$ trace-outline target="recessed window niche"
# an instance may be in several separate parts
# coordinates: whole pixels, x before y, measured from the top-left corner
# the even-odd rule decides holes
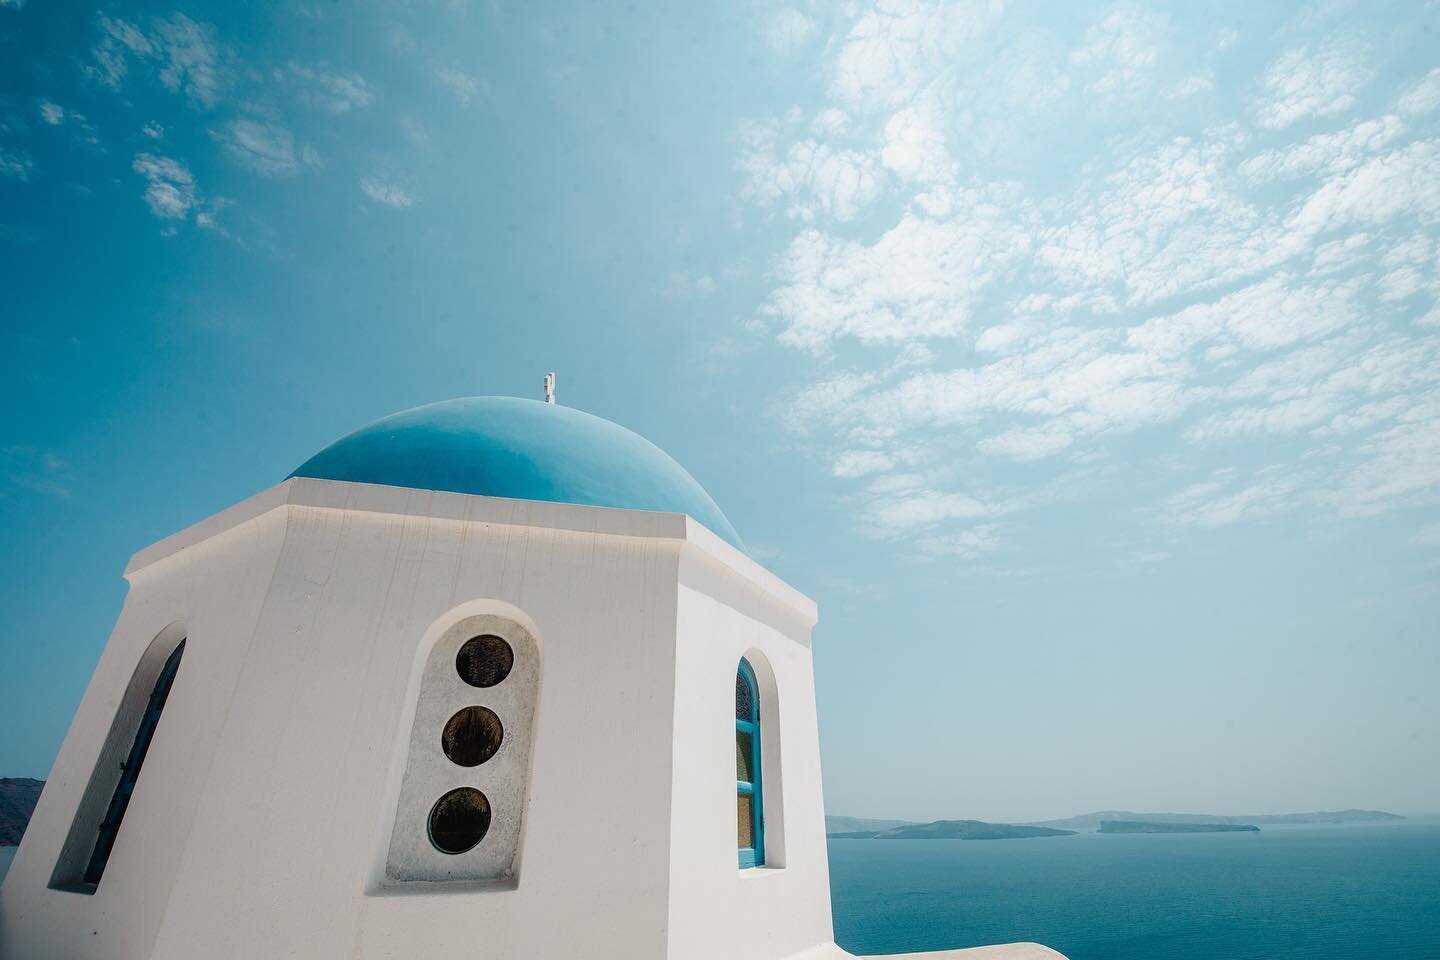
[[[404,769],[385,862],[384,884],[433,883],[507,883],[515,880],[528,788],[529,763],[539,671],[539,650],[535,638],[518,622],[498,615],[484,614],[464,618],[446,629],[426,654],[410,731]]]

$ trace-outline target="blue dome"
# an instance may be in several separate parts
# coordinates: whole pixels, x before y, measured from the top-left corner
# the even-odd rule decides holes
[[[605,419],[562,406],[510,397],[474,397],[443,401],[403,411],[371,423],[324,448],[290,476],[378,484],[486,496],[687,514],[738,548],[744,549],[733,527],[699,483],[673,459],[646,439]]]

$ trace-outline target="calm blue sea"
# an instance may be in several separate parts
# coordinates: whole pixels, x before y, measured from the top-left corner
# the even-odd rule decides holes
[[[829,845],[836,934],[839,944],[856,954],[911,952],[1023,940],[1039,941],[1077,960],[1359,960],[1387,957],[1440,960],[1440,822],[1375,826],[1270,827],[1258,834],[1100,835],[997,841],[893,841],[831,840]]]

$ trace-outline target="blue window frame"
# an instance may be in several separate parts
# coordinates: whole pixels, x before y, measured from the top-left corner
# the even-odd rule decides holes
[[[167,659],[153,688],[130,750],[122,766],[122,773],[111,799],[83,878],[85,883],[98,885],[105,869],[138,778],[174,680],[185,645],[183,638]]]
[[[737,819],[738,860],[741,869],[764,865],[763,810],[763,793],[761,781],[761,722],[758,690],[753,671],[747,660],[741,659],[735,680],[736,706],[735,729],[736,733]]]

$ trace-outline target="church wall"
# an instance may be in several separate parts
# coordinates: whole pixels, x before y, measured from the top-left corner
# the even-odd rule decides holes
[[[578,958],[714,956],[722,942],[757,957],[777,957],[831,937],[808,634],[814,607],[748,559],[681,517],[308,480],[289,482],[138,554],[131,567],[132,590],[0,896],[0,958],[347,958],[461,956]],[[428,646],[455,620],[478,612],[513,617],[534,634],[540,652],[528,791],[513,885],[386,884],[384,874]],[[136,659],[159,632],[178,620],[187,628],[186,654],[103,881],[93,897],[48,889],[50,872]],[[770,864],[741,876],[735,863],[731,717],[734,670],[751,650],[764,687],[773,672],[776,715],[763,729]]]
[[[832,939],[827,849],[825,842],[810,634],[814,621],[814,606],[786,604],[707,554],[689,545],[682,553],[677,624],[677,698],[674,820],[671,831],[670,957],[698,960],[745,957],[783,957]],[[765,865],[741,871],[737,865],[734,724],[735,672],[742,656],[750,658],[760,688]]]
[[[56,759],[40,801],[0,892],[0,956],[8,960],[86,959],[137,960],[150,957],[217,748],[225,734],[226,710],[245,660],[285,532],[283,512],[269,512],[251,519],[129,576],[131,585],[118,619]],[[191,638],[100,885],[91,894],[51,889],[52,875],[124,693],[142,656],[159,634],[178,625]],[[132,733],[123,737],[122,759]]]
[[[291,507],[290,528],[249,657],[237,679],[231,711],[154,955],[159,960],[206,957],[406,958],[473,954],[481,943],[490,957],[662,956],[664,948],[676,562],[677,542],[426,517],[465,515],[465,496],[394,490],[391,511]],[[542,655],[528,803],[514,889],[440,885],[388,890],[379,884],[414,711],[415,675],[426,633],[458,609],[486,599],[515,608],[532,622]]]

